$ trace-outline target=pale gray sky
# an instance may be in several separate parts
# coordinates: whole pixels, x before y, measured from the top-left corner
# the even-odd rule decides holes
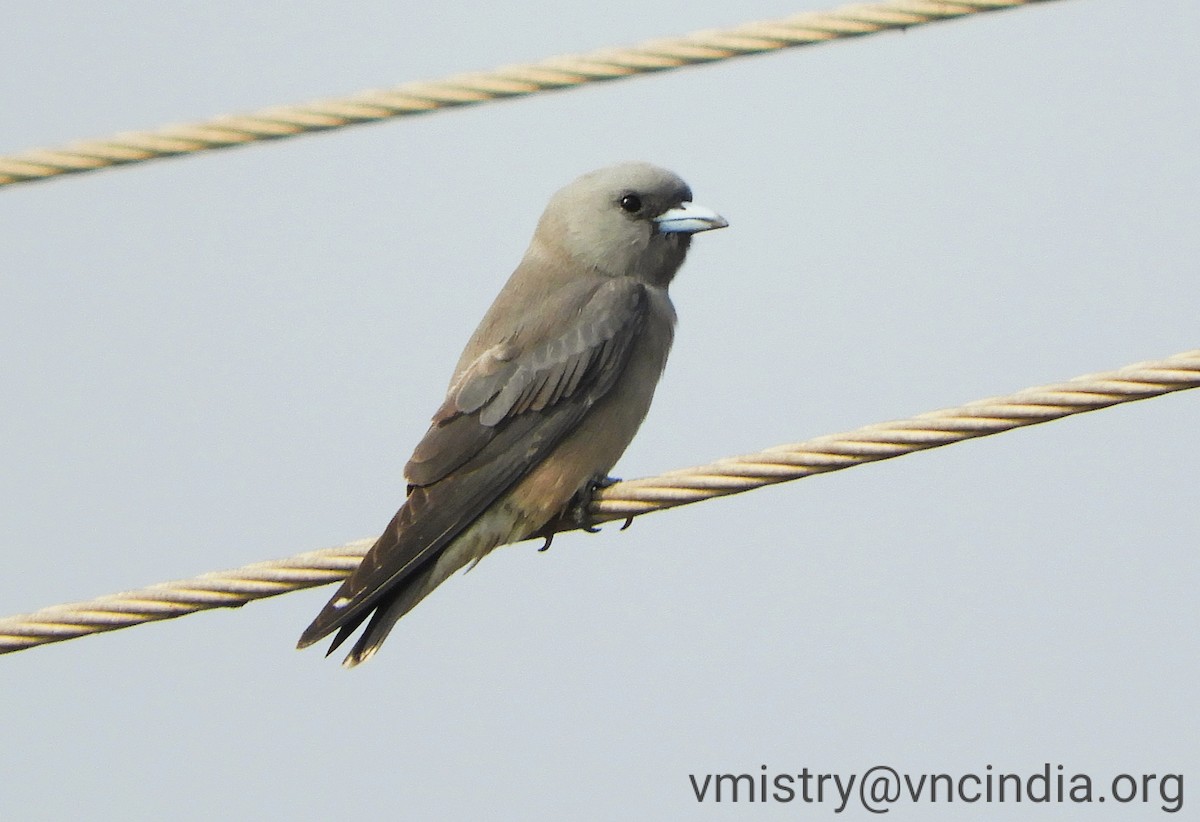
[[[616,473],[636,477],[1200,347],[1200,62],[1200,8],[1191,0],[1064,0],[1014,11],[567,92],[0,191],[0,613],[14,613],[365,537],[381,529],[403,497],[402,465],[435,409],[462,344],[521,253],[548,194],[581,172],[623,159],[645,159],[677,170],[732,227],[698,238],[673,291],[681,319],[674,353],[650,416]],[[880,763],[908,773],[1039,772],[1045,762],[1107,782],[1117,772],[1200,775],[1198,680],[1200,395],[1185,393],[641,519],[627,532],[561,536],[545,555],[532,542],[503,550],[443,586],[400,624],[377,659],[352,672],[292,645],[330,592],[328,588],[2,657],[1,819],[553,819],[834,818],[833,804],[696,805],[689,773],[861,773]],[[8,2],[0,88],[0,153],[832,6],[829,0],[484,4],[40,2]],[[897,805],[888,819],[1029,818],[1030,805]],[[1046,818],[1129,819],[1162,813],[1151,803],[1036,806]]]

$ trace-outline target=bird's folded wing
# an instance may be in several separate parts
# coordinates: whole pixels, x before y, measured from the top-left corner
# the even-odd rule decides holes
[[[354,628],[381,598],[450,542],[544,458],[577,425],[591,406],[609,391],[624,369],[647,315],[649,299],[644,286],[632,279],[611,279],[584,292],[575,292],[547,307],[564,318],[559,331],[540,340],[504,340],[486,351],[461,373],[405,470],[411,484],[409,498],[362,562],[301,637],[301,648],[340,628]]]

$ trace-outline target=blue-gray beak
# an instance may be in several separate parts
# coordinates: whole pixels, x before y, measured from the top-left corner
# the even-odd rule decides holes
[[[728,226],[728,222],[714,211],[698,204],[686,202],[661,214],[652,220],[658,227],[659,233],[680,233],[691,234],[721,228]]]

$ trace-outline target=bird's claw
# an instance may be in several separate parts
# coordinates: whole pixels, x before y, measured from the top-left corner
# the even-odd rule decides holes
[[[597,490],[609,487],[619,482],[617,478],[605,476],[597,476],[588,481],[573,497],[558,518],[559,523],[569,523],[570,527],[592,533],[597,533],[602,529],[593,522],[590,507]],[[540,553],[549,550],[557,531],[545,532],[554,527],[551,523],[539,533],[529,535],[543,538],[544,543],[536,550]],[[631,524],[633,517],[629,517],[620,528],[624,531]],[[560,530],[570,530],[569,526]]]
[[[607,476],[596,476],[591,479],[575,494],[566,511],[567,518],[578,528],[589,533],[598,533],[601,529],[594,522],[589,509],[597,491],[611,486],[619,482],[618,478]]]

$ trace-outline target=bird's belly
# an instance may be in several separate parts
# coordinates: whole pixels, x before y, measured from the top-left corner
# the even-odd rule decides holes
[[[655,306],[623,372],[611,390],[592,407],[576,429],[570,434],[510,492],[509,497],[537,524],[530,530],[536,530],[560,512],[577,492],[594,478],[606,476],[630,443],[646,415],[671,346],[674,314],[663,293],[664,306]]]

